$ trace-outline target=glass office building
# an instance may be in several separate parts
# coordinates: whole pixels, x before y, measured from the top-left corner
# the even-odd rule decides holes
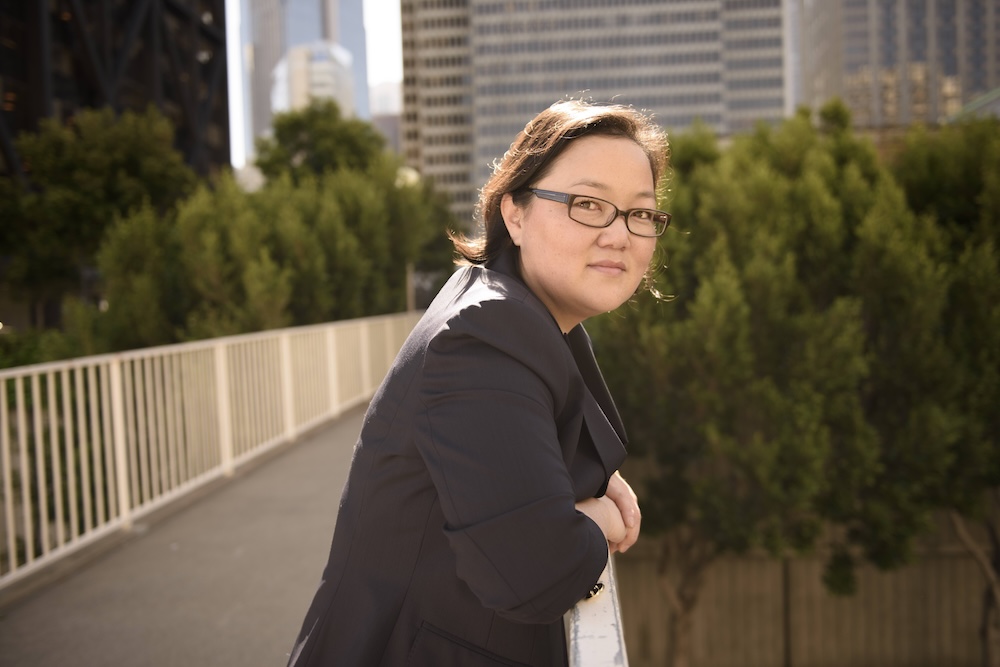
[[[142,112],[151,103],[170,119],[175,129],[175,143],[189,164],[201,173],[206,174],[230,163],[225,16],[224,0],[177,0],[167,3],[133,2],[113,0],[98,2],[73,2],[66,0],[27,2],[0,0],[0,173],[24,177],[13,141],[20,132],[37,130],[40,118],[69,119],[80,109],[108,106],[119,112],[129,109]]]
[[[1000,0],[802,0],[803,33],[811,49],[805,53],[804,101],[816,109],[833,96],[842,97],[851,110],[855,127],[876,129],[902,127],[914,122],[941,123],[954,116],[966,105],[1000,87]]]
[[[788,0],[405,0],[401,4],[404,66],[402,139],[406,160],[449,195],[459,220],[470,220],[478,191],[514,136],[532,116],[556,100],[571,97],[625,103],[650,111],[667,129],[682,129],[699,119],[722,136],[749,129],[758,121],[776,123],[794,111],[797,100],[795,75],[797,33],[796,2]]]

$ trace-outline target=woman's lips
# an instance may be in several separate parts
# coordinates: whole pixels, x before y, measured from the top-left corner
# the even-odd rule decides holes
[[[626,268],[625,263],[618,261],[605,260],[591,263],[590,267],[603,273],[617,275],[625,272]]]

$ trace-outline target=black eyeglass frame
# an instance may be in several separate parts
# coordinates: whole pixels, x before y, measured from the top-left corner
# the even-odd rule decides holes
[[[672,219],[672,214],[657,209],[639,208],[621,210],[616,205],[609,201],[599,197],[560,192],[534,188],[526,188],[529,192],[542,199],[566,204],[568,217],[579,224],[592,228],[605,228],[609,226],[620,216],[624,216],[627,230],[634,235],[646,238],[656,238],[662,235],[669,226]],[[579,220],[573,217],[573,203],[578,198],[582,198],[596,200],[607,204],[613,208],[613,215],[602,225],[593,225]],[[665,216],[666,220],[658,234],[644,234],[635,232],[628,223],[632,212],[643,211]]]

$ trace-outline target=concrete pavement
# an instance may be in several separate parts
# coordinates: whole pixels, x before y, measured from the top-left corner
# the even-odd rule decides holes
[[[358,409],[205,491],[183,507],[147,520],[103,554],[0,610],[0,666],[5,667],[258,667],[283,666],[325,564],[340,495],[363,414]]]

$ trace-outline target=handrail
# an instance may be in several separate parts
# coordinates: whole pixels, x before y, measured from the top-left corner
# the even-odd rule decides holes
[[[114,531],[129,528],[135,520],[218,477],[231,475],[236,467],[369,399],[421,313],[410,312],[214,339],[0,370],[0,590]]]
[[[615,572],[613,555],[609,555],[607,565],[599,578],[600,592],[590,598],[578,602],[564,617],[569,667],[629,667],[625,643],[617,580]]]

